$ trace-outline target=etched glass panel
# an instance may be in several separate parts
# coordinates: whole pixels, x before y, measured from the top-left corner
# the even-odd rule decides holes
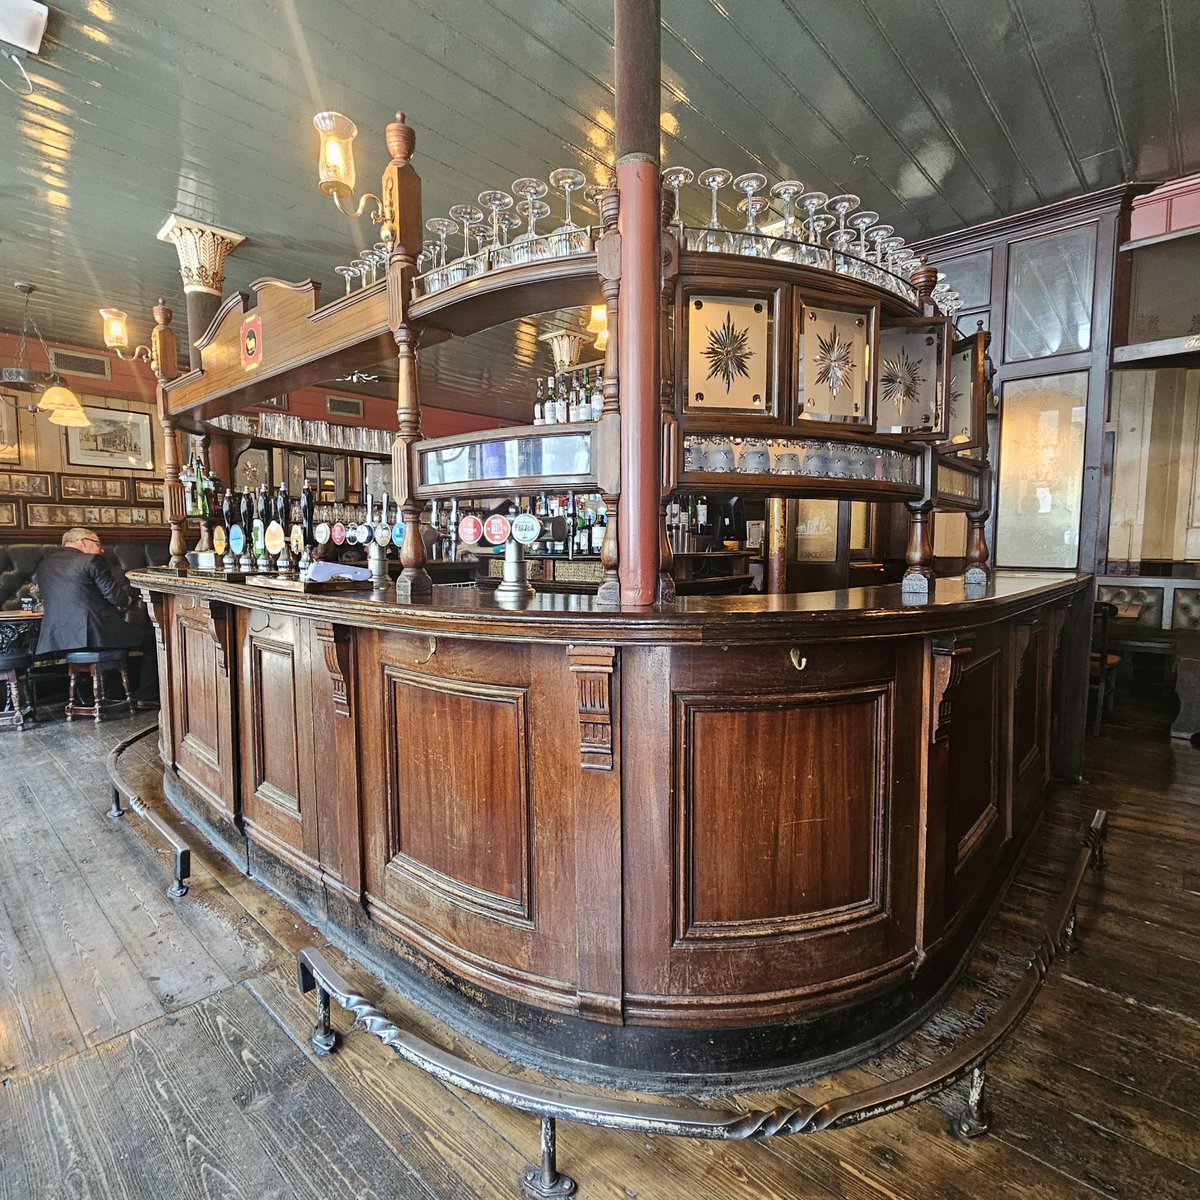
[[[1078,557],[1088,372],[1084,371],[1010,382],[1003,389],[996,545],[996,560],[1002,566],[1036,568],[1076,568]]]
[[[796,546],[796,560],[803,562],[834,562],[837,558],[838,501],[834,499],[802,499],[797,501]]]
[[[871,374],[870,313],[805,306],[801,310],[796,378],[798,418],[853,423],[869,423],[871,419],[869,403]]]
[[[1019,361],[1085,350],[1090,346],[1096,237],[1096,226],[1089,225],[1015,243],[1010,246],[1005,351],[1007,361]]]
[[[768,412],[771,375],[771,339],[772,303],[766,298],[692,295],[688,300],[688,358],[685,408],[693,410]]]
[[[951,356],[947,427],[949,441],[953,443],[967,443],[976,440],[974,424],[974,408],[972,400],[974,348],[967,348]]]
[[[883,329],[880,334],[879,363],[879,381],[876,430],[884,434],[933,433],[941,427],[942,336],[939,328],[896,327]]]
[[[985,249],[978,252],[946,260],[937,264],[938,270],[944,273],[946,283],[961,296],[963,309],[985,308],[991,304],[992,249]]]
[[[420,455],[422,485],[432,485],[529,478],[545,476],[589,475],[591,471],[591,437],[585,433],[564,433],[476,442],[422,451]]]

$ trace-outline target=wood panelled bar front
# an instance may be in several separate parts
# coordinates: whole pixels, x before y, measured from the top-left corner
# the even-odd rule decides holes
[[[168,795],[254,875],[457,1023],[516,1058],[662,1090],[745,1071],[780,1078],[858,1054],[913,1022],[948,983],[1034,824],[1050,774],[1055,686],[1067,623],[1086,619],[1087,582],[1067,576],[1001,574],[982,589],[940,579],[934,601],[913,605],[898,585],[822,594],[678,599],[669,610],[606,610],[585,596],[541,595],[516,612],[469,588],[408,607],[382,596],[277,594],[197,577],[141,576],[155,598],[170,694],[163,737]]]
[[[321,306],[315,285],[259,281],[253,307],[233,296],[198,343],[199,367],[158,387],[163,425],[203,434],[208,422],[285,388],[393,359],[399,378],[393,485],[405,528],[375,530],[401,542],[399,581],[330,586],[262,573],[242,582],[192,568],[130,575],[149,597],[159,640],[165,792],[237,863],[369,963],[467,1032],[513,1057],[569,1075],[662,1092],[781,1083],[869,1053],[918,1022],[952,983],[1036,823],[1053,771],[1079,761],[1061,716],[1084,702],[1061,684],[1086,658],[1091,578],[1067,573],[990,573],[981,528],[993,501],[983,441],[987,333],[958,341],[929,291],[937,274],[923,265],[908,280],[848,252],[795,242],[789,257],[701,249],[704,232],[671,225],[644,130],[634,132],[615,187],[599,194],[600,227],[520,255],[498,245],[417,276],[411,241],[420,231],[413,137],[400,116],[388,129],[386,280]],[[892,586],[785,594],[786,558],[772,545],[769,595],[680,595],[663,519],[669,500],[691,490],[762,497],[778,534],[787,497],[904,503],[913,515],[908,575]],[[603,299],[610,324],[600,419],[421,440],[418,353],[432,344]],[[603,496],[610,512],[596,593],[477,587],[433,585],[419,525],[426,502],[456,497],[481,503],[580,487]],[[975,532],[966,577],[934,580],[926,517],[940,508],[967,513]],[[504,569],[519,568],[521,548],[509,537]]]

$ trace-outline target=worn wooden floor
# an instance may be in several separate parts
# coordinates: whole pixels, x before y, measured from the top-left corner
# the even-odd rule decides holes
[[[109,822],[104,753],[145,719],[53,724],[0,737],[0,1198],[42,1200],[59,1197],[254,1200],[515,1196],[515,1178],[538,1152],[535,1120],[449,1091],[398,1060],[366,1033],[352,1034],[339,1054],[318,1061],[307,1050],[313,1007],[294,990],[294,951],[320,936],[198,843],[192,893],[178,904],[162,896],[169,865],[137,821]],[[1121,728],[1091,742],[1086,786],[1060,791],[1006,906],[944,1012],[877,1061],[793,1092],[811,1099],[837,1094],[928,1061],[958,1033],[979,1024],[1017,971],[1044,903],[1059,886],[1092,809],[1111,811],[1110,864],[1102,883],[1085,882],[1078,953],[1060,957],[1033,1011],[990,1068],[993,1134],[970,1144],[944,1133],[956,1094],[848,1131],[750,1144],[695,1143],[559,1125],[560,1166],[580,1178],[580,1195],[598,1200],[759,1199],[930,1200],[1200,1197],[1200,751],[1167,739],[1165,715],[1126,704]],[[388,1012],[452,1046],[458,1042],[334,952],[333,960]],[[152,738],[126,757],[126,774],[159,801]]]

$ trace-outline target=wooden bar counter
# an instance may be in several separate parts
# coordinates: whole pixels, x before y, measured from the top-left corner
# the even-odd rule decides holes
[[[685,598],[657,609],[603,609],[590,596],[541,595],[515,610],[470,587],[437,588],[430,603],[396,604],[394,593],[301,594],[149,570],[129,576],[147,595],[158,627],[163,688],[162,747],[168,796],[232,858],[346,946],[463,1029],[515,1057],[573,1075],[669,1091],[797,1077],[861,1055],[914,1023],[949,983],[1033,828],[1057,760],[1076,753],[1057,716],[1079,700],[1059,693],[1064,661],[1086,655],[1090,577],[1001,571],[985,586],[941,578],[923,603],[904,597],[899,586],[792,595]]]

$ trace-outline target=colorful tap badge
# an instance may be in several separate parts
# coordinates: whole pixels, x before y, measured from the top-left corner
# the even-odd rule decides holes
[[[522,513],[513,519],[511,526],[512,538],[522,545],[531,545],[541,537],[542,531],[541,521],[531,513]]]
[[[331,538],[332,531],[330,525],[325,522],[320,522],[314,527],[313,534],[315,540],[318,545],[325,545]]]
[[[220,556],[224,556],[227,546],[227,539],[225,530],[219,526],[213,531],[212,538],[213,548],[216,555]]]
[[[392,544],[398,548],[402,546],[405,535],[405,523],[397,521],[391,528],[391,538]]]
[[[360,523],[357,527],[356,531],[357,541],[360,545],[368,545],[372,539],[372,533],[370,527],[365,523]]]
[[[340,546],[346,542],[347,532],[346,528],[340,521],[333,525],[331,532],[331,539],[335,545]]]
[[[377,545],[383,547],[388,545],[392,538],[393,531],[391,527],[381,522],[374,530],[374,539]]]
[[[303,529],[301,525],[296,524],[291,527],[290,536],[290,543],[292,552],[298,556],[303,554],[304,550],[304,540]]]
[[[472,545],[476,544],[482,539],[484,531],[483,524],[476,515],[466,515],[459,521],[458,531],[460,540],[464,543]]]
[[[486,540],[495,546],[507,542],[512,530],[511,524],[506,516],[499,514],[494,514],[488,517],[483,527],[483,533]]]
[[[344,531],[344,540],[346,545],[354,546],[358,544],[359,540],[359,527],[356,525],[347,525]]]
[[[245,535],[241,526],[237,524],[232,524],[229,530],[229,547],[232,554],[239,557],[243,552],[245,548]]]
[[[277,521],[273,521],[267,526],[264,537],[264,544],[268,553],[273,556],[278,556],[286,545],[286,537],[282,527]]]
[[[264,524],[261,519],[255,518],[252,523],[251,532],[251,542],[253,554],[257,557],[262,555],[264,548]]]

